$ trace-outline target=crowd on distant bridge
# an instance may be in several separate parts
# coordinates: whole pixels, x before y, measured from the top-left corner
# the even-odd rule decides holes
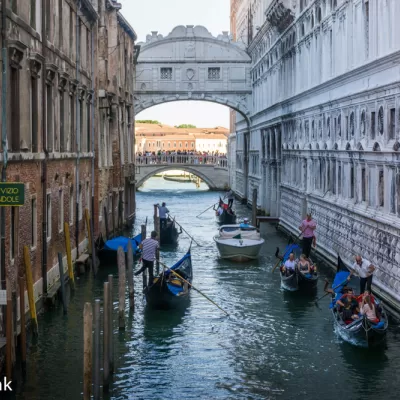
[[[227,162],[226,155],[216,151],[181,151],[168,151],[148,152],[137,152],[136,155],[137,164],[172,164],[176,163],[181,164],[220,164],[224,167]]]

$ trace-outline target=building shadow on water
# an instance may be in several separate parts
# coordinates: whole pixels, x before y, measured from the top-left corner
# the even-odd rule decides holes
[[[286,290],[282,290],[283,302],[292,319],[297,319],[307,317],[311,312],[315,312],[316,308],[315,301],[317,297],[317,290],[307,293],[297,291],[295,292],[291,292]]]

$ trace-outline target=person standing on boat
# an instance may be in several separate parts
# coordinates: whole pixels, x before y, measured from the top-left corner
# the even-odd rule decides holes
[[[151,237],[144,240],[139,246],[142,251],[142,258],[143,266],[134,275],[136,276],[143,272],[148,268],[149,272],[149,286],[153,285],[154,277],[154,261],[156,258],[156,252],[159,247],[159,242],[155,239],[157,238],[157,234],[156,230],[151,232]]]
[[[300,224],[299,230],[302,231],[303,237],[303,246],[302,251],[304,255],[308,258],[309,258],[314,237],[314,232],[316,228],[316,222],[312,219],[312,215],[311,212],[308,212],[306,217],[307,218],[303,220],[301,226]]]
[[[169,211],[167,207],[165,202],[163,202],[161,206],[158,203],[157,205],[159,212],[160,224],[161,228],[166,227],[167,221],[167,213],[169,213]]]
[[[375,267],[371,262],[367,260],[362,258],[360,254],[355,257],[355,262],[353,265],[353,269],[356,271],[360,278],[360,294],[363,294],[365,290],[365,286],[367,289],[371,294],[371,288],[372,284],[373,274]]]
[[[234,200],[234,194],[231,188],[226,194],[225,197],[226,198],[228,199],[228,208],[232,208]]]

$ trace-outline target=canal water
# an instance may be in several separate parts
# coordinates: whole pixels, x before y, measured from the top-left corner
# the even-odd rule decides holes
[[[184,311],[151,311],[146,308],[140,291],[142,277],[135,277],[136,298],[134,314],[127,313],[127,326],[125,331],[119,332],[115,324],[115,371],[108,399],[323,399],[327,400],[348,399],[398,399],[398,372],[400,368],[400,330],[395,321],[391,321],[386,349],[370,350],[355,347],[343,342],[334,331],[328,308],[328,297],[320,301],[321,310],[314,305],[315,296],[302,296],[297,293],[285,293],[281,290],[278,272],[270,273],[276,261],[273,255],[277,246],[284,249],[287,239],[273,227],[269,225],[260,259],[243,265],[219,260],[213,237],[217,229],[214,213],[211,209],[198,218],[196,216],[219,199],[219,193],[208,191],[204,185],[196,189],[195,185],[169,182],[159,178],[151,178],[141,189],[137,196],[137,218],[133,234],[138,232],[148,216],[148,233],[151,229],[154,203],[165,201],[170,212],[202,247],[192,244],[194,275],[193,284],[229,313],[229,318],[194,290],[188,306]],[[31,344],[28,356],[28,373],[26,382],[18,387],[15,398],[19,400],[77,400],[82,398],[83,302],[102,297],[103,283],[109,273],[117,274],[116,265],[102,269],[95,279],[89,276],[79,279],[69,304],[68,315],[64,316],[60,307],[39,317],[39,339]],[[161,251],[162,260],[170,266],[186,253],[191,240],[182,233],[177,250]],[[332,278],[332,272],[322,266],[317,296],[321,296],[324,277]],[[250,215],[250,210],[236,202],[235,207],[240,218]],[[114,289],[114,316],[117,317],[117,285]]]

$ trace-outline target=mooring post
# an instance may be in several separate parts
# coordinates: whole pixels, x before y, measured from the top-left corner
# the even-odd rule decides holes
[[[88,237],[88,251],[92,258],[93,260],[92,249],[92,244],[91,231],[90,218],[89,211],[86,207],[85,209],[85,219]],[[94,261],[92,261],[92,268],[94,268]]]
[[[257,227],[257,189],[253,189],[252,200],[252,224],[253,226]]]
[[[135,309],[134,308],[134,291],[133,270],[133,253],[131,241],[128,242],[127,257],[127,276],[128,280],[129,296],[129,305],[131,310]]]
[[[109,337],[110,333],[109,316],[109,283],[104,281],[104,288],[103,311],[103,325],[104,323],[103,332],[103,391],[108,392],[109,388]]]
[[[12,340],[13,334],[12,323],[13,325],[12,318],[13,318],[12,311],[12,297],[11,284],[9,279],[6,275],[6,303],[7,301],[6,308],[6,376],[9,381],[13,380],[12,379],[13,368],[12,351]]]
[[[63,263],[62,256],[62,255],[59,251],[58,255],[59,267],[60,280],[61,290],[62,299],[64,314],[67,314],[67,310],[66,295],[65,291],[64,272]]]
[[[24,256],[25,272],[27,289],[28,295],[29,305],[32,323],[32,328],[35,335],[39,334],[38,333],[38,327],[36,309],[34,296],[33,283],[31,263],[30,256],[30,251],[28,246],[24,246]]]
[[[125,255],[122,247],[119,247],[117,253],[118,268],[119,278],[119,329],[124,331],[125,327],[125,290],[126,280],[125,259]]]
[[[158,215],[158,209],[157,205],[154,205],[154,229],[157,233],[157,240],[160,241],[160,219]]]
[[[146,226],[147,225],[143,224],[141,226],[141,236],[142,241],[146,239]]]
[[[20,324],[21,330],[20,337],[21,359],[21,363],[22,373],[24,377],[26,374],[26,355],[27,351],[26,346],[26,333],[25,310],[25,284],[23,276],[19,276],[20,303]]]
[[[92,326],[93,322],[92,307],[91,303],[86,302],[84,308],[84,359],[83,363],[84,371],[84,381],[83,396],[84,400],[91,400],[92,384]]]
[[[67,260],[68,272],[70,285],[72,290],[75,290],[74,273],[72,263],[71,247],[70,236],[69,227],[69,223],[65,221],[64,225],[64,229],[65,243]]]
[[[109,289],[109,324],[110,328],[109,343],[109,366],[110,374],[113,374],[114,370],[114,360],[113,339],[113,328],[114,324],[113,313],[113,275],[109,273],[108,277]]]
[[[100,300],[96,298],[95,302],[94,311],[94,359],[93,390],[93,400],[100,400],[100,332],[101,328],[100,317]]]

